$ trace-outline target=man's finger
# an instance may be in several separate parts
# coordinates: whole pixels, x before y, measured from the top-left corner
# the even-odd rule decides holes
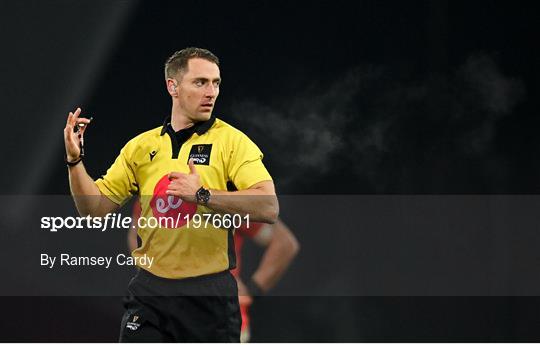
[[[167,188],[166,193],[167,194],[171,194],[178,195],[179,193],[179,191],[177,187],[169,185]]]
[[[67,122],[66,124],[71,124],[69,125],[75,126],[77,122],[77,118],[80,114],[81,110],[80,108],[77,108],[74,113],[70,111],[68,115]]]
[[[169,172],[168,179],[171,180],[176,179],[181,177],[181,175],[186,175],[178,172],[171,172],[170,174]]]
[[[91,121],[90,119],[83,118],[79,118],[76,125],[78,130],[79,135],[83,135],[85,130],[86,130]]]
[[[80,123],[88,124],[92,121],[90,119],[86,118],[78,118],[77,121],[78,125]]]
[[[74,119],[77,120],[79,115],[81,114],[81,108],[79,107],[75,110],[74,115]]]
[[[66,123],[66,126],[71,125],[72,125],[73,119],[72,121],[73,115],[73,113],[71,112],[69,112]]]
[[[188,164],[189,164],[190,174],[195,174],[197,173],[193,159],[189,159]]]

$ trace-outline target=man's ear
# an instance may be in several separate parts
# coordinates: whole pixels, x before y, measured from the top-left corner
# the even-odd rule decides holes
[[[167,90],[169,94],[173,97],[177,97],[178,96],[177,87],[177,82],[176,80],[171,78],[167,78],[166,82],[167,86]]]

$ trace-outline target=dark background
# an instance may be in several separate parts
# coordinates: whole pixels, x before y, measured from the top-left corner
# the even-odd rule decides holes
[[[67,194],[69,189],[63,159],[62,131],[68,111],[80,106],[95,119],[86,134],[88,172],[96,177],[105,172],[124,143],[140,132],[158,126],[171,109],[163,80],[163,61],[176,50],[192,45],[208,48],[220,57],[223,85],[215,113],[250,136],[265,153],[265,161],[281,194],[538,194],[540,141],[537,135],[539,91],[539,5],[518,1],[376,1],[300,3],[210,2],[195,3],[156,1],[0,1],[0,58],[3,162],[0,190],[4,195],[34,195]],[[269,297],[254,304],[253,341],[443,341],[539,340],[540,302],[536,297]],[[122,309],[118,298],[3,297],[1,341],[115,341]],[[310,243],[310,230],[290,224],[302,243]],[[14,214],[21,214],[22,205],[14,205]]]

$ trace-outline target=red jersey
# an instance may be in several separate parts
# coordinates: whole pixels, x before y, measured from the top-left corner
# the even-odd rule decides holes
[[[231,273],[236,277],[240,276],[241,268],[241,252],[245,237],[252,238],[256,236],[264,225],[263,223],[249,223],[249,229],[245,227],[245,225],[235,230],[234,237],[234,241],[236,257],[236,268],[231,270]]]

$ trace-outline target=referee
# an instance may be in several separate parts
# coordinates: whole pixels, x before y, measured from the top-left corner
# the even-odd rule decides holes
[[[240,318],[236,280],[228,271],[236,266],[233,234],[214,221],[202,226],[193,219],[224,214],[244,217],[249,214],[249,221],[272,223],[276,221],[279,209],[272,179],[262,162],[263,155],[256,145],[243,133],[212,115],[221,82],[218,58],[208,50],[197,48],[187,48],[174,53],[165,63],[165,77],[167,90],[172,100],[171,114],[161,126],[138,135],[127,143],[105,175],[95,181],[87,174],[83,162],[83,135],[91,120],[80,117],[81,108],[69,113],[64,133],[65,145],[71,192],[80,215],[103,216],[114,211],[135,195],[140,197],[142,217],[181,220],[154,228],[146,226],[138,229],[138,246],[132,256],[154,258],[152,266],[141,266],[129,285],[119,341],[180,342],[240,342]]]

